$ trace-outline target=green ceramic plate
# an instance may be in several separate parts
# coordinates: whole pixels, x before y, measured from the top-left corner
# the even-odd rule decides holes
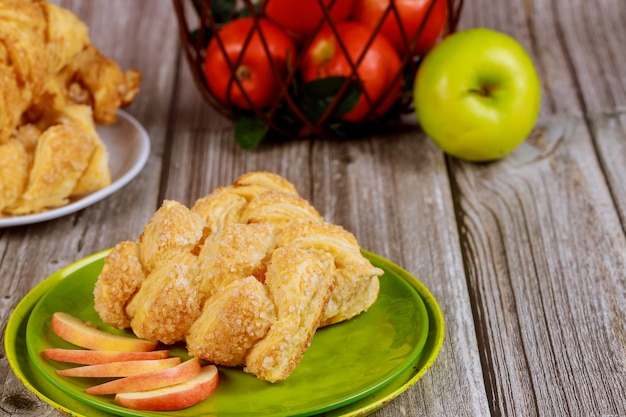
[[[366,415],[379,408],[415,383],[434,362],[443,341],[443,319],[436,301],[422,284],[401,268],[371,253],[364,253],[374,264],[384,269],[379,300],[367,312],[352,320],[318,331],[311,347],[294,373],[284,383],[268,384],[238,370],[221,368],[220,386],[212,397],[197,406],[171,414],[183,416],[211,415],[216,416],[305,416],[324,412],[326,416],[351,416]],[[7,355],[11,367],[26,386],[45,401],[66,412],[79,416],[135,415],[143,416],[162,415],[157,413],[136,413],[116,405],[110,397],[87,396],[82,391],[92,383],[76,378],[58,378],[54,371],[64,365],[41,359],[41,351],[50,346],[69,346],[50,331],[49,322],[53,311],[65,311],[96,324],[102,324],[93,310],[92,289],[106,252],[102,252],[71,265],[48,278],[31,291],[17,307],[8,324],[5,339]],[[175,349],[176,353],[184,355],[184,349]]]

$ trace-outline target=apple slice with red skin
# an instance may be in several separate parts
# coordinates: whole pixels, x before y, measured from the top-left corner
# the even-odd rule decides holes
[[[135,351],[153,351],[156,347],[158,342],[153,342],[141,339],[113,334],[99,329],[86,323],[79,319],[63,312],[56,312],[52,315],[51,326],[53,331],[60,337],[68,342],[80,347],[93,350]]]
[[[202,368],[201,372],[193,379],[183,383],[158,389],[147,391],[115,394],[115,400],[118,404],[131,409],[149,411],[172,411],[187,408],[199,403],[209,397],[215,390],[219,381],[219,374],[216,366],[209,365]]]
[[[65,369],[55,371],[59,375],[73,377],[125,377],[159,370],[168,369],[176,366],[181,363],[181,357],[172,357],[164,359],[114,362],[101,364],[89,365]]]
[[[49,348],[44,351],[44,356],[49,359],[62,362],[87,365],[91,365],[125,361],[166,359],[169,355],[169,350],[157,350],[145,352],[135,352],[113,351],[75,349]]]
[[[118,379],[90,387],[84,391],[88,394],[94,394],[99,395],[129,392],[147,391],[182,383],[193,379],[199,374],[202,368],[198,358],[193,358],[174,367],[162,370],[150,372]]]

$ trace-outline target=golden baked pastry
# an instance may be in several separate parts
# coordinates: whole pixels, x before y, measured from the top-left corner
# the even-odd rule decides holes
[[[94,291],[95,308],[102,320],[116,327],[127,325],[140,337],[169,344],[184,340],[191,354],[211,363],[226,366],[243,366],[244,370],[266,381],[275,382],[287,378],[301,360],[317,328],[352,318],[366,310],[376,301],[379,288],[378,278],[383,272],[362,256],[356,238],[340,226],[327,223],[310,203],[297,194],[293,185],[283,178],[269,172],[252,172],[196,201],[190,210],[178,202],[166,200],[149,221],[136,241],[120,244],[108,255]]]
[[[276,174],[263,171],[258,171],[245,174],[238,178],[232,185],[216,189],[208,195],[197,200],[190,210],[198,213],[204,218],[211,233],[216,233],[230,223],[237,222],[247,222],[242,216],[243,211],[252,199],[270,190],[297,196],[298,194],[293,184]]]
[[[210,233],[215,234],[225,228],[228,224],[238,222],[241,216],[243,210],[247,204],[247,200],[233,191],[234,187],[219,187],[207,196],[197,200],[190,210],[199,214],[204,220]]]
[[[166,200],[153,216],[144,228],[143,232],[138,239],[140,259],[145,268],[149,271],[155,268],[158,264],[166,262],[177,256],[178,254],[191,252],[199,243],[203,237],[205,224],[201,217],[176,201]]]
[[[28,173],[30,162],[29,155],[24,146],[19,140],[10,140],[0,145],[0,178],[3,178],[0,182],[0,213],[6,207],[12,206],[24,192],[28,179]]]
[[[266,224],[258,224],[248,225],[240,223],[233,223],[228,225],[222,230],[206,239],[199,254],[199,259],[203,273],[202,288],[207,295],[211,296],[217,293],[233,281],[251,276],[255,276],[260,282],[264,282],[265,278],[266,263],[275,246],[275,239],[272,225]]]
[[[325,326],[343,321],[351,318],[365,310],[376,301],[379,289],[378,276],[382,275],[383,271],[373,266],[367,259],[362,256],[357,240],[353,235],[338,225],[322,222],[305,222],[289,225],[278,237],[277,246],[294,246],[302,248],[312,248],[322,250],[332,255],[336,266],[336,280],[320,326]]]
[[[234,182],[233,187],[236,191],[234,191],[245,197],[249,201],[256,196],[266,191],[271,190],[297,195],[298,193],[294,186],[288,181],[282,177],[273,173],[264,171],[258,171],[245,174],[240,177]]]
[[[265,381],[274,382],[287,378],[296,367],[307,349],[324,313],[325,307],[329,299],[334,278],[334,266],[332,256],[324,251],[301,249],[293,247],[279,247],[273,252],[268,267],[265,284],[277,310],[277,317],[264,337],[249,350],[245,358],[245,371],[254,374]]]
[[[95,125],[92,108],[87,105],[69,104],[55,111],[54,118],[61,123],[75,123],[80,126],[80,129],[92,138],[95,147],[86,167],[78,182],[70,194],[76,196],[104,188],[111,183],[111,177],[108,165],[108,153],[103,143],[98,136]]]
[[[308,201],[297,195],[273,190],[269,190],[258,195],[252,199],[241,214],[241,221],[245,223],[268,223],[273,225],[277,228],[281,228],[292,222],[319,221],[323,221],[322,217]]]
[[[70,11],[41,0],[0,0],[0,147],[15,147],[14,142],[21,142],[26,153],[27,169],[23,167],[24,158],[17,158],[8,166],[4,166],[0,181],[0,215],[19,215],[39,212],[67,204],[70,198],[101,189],[111,183],[107,152],[95,129],[95,123],[109,124],[115,121],[117,110],[131,103],[138,92],[141,75],[137,70],[122,71],[116,63],[103,55],[90,41],[87,27]]]
[[[206,301],[200,316],[192,325],[185,338],[189,353],[204,360],[226,366],[236,366],[243,365],[248,351],[255,343],[266,335],[270,327],[276,321],[276,309],[269,295],[268,288],[252,276],[246,278],[234,280]]]
[[[94,302],[95,310],[103,320],[110,325],[119,329],[129,328],[130,324],[130,318],[126,311],[127,305],[139,289],[146,277],[146,273],[139,259],[138,243],[125,241],[118,244],[110,251],[104,261],[104,265],[94,289]]]
[[[95,148],[94,139],[74,123],[68,123],[53,126],[45,130],[38,140],[33,162],[30,172],[27,186],[24,192],[13,205],[4,209],[11,214],[24,214],[42,211],[45,208],[52,208],[68,204],[68,199],[88,165]]]
[[[187,253],[181,253],[169,262],[161,262],[155,269],[150,272],[133,298],[127,306],[127,312],[131,318],[131,327],[137,336],[145,339],[170,344],[183,340],[185,334],[200,314],[205,298],[198,285],[201,278],[197,256]]]

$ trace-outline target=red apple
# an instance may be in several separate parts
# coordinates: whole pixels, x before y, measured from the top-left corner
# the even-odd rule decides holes
[[[303,43],[308,36],[312,35],[317,27],[322,21],[328,23],[325,19],[325,12],[321,5],[328,10],[328,16],[331,21],[335,22],[343,21],[347,19],[352,9],[353,0],[310,0],[265,0],[265,6],[264,10],[266,17],[282,28],[298,43]]]
[[[77,364],[90,365],[125,361],[159,359],[166,359],[169,355],[169,350],[159,350],[144,352],[133,352],[113,351],[95,350],[73,349],[49,348],[44,351],[44,356],[49,359],[64,362]]]
[[[405,55],[409,51],[415,55],[421,55],[427,52],[436,42],[442,33],[447,22],[448,4],[447,0],[386,0],[356,0],[351,18],[356,21],[364,23],[373,30],[380,25],[379,32],[387,38],[401,55]],[[380,23],[384,16],[384,22]]]
[[[356,22],[340,22],[335,25],[335,30],[328,26],[321,29],[306,50],[301,65],[302,77],[305,83],[318,79],[336,76],[358,78],[362,84],[361,95],[355,107],[341,117],[345,120],[355,122],[383,114],[391,107],[400,94],[402,78],[399,74],[401,67],[401,62],[398,54],[390,43],[382,36],[376,36],[369,45],[371,29],[363,24]]]
[[[182,383],[190,380],[196,377],[201,371],[201,366],[198,358],[193,358],[174,367],[162,370],[154,371],[118,379],[101,384],[93,386],[84,391],[88,394],[112,394],[130,392],[147,391]]]
[[[270,106],[281,94],[281,82],[295,65],[296,49],[295,44],[284,31],[268,20],[246,17],[233,20],[224,25],[208,44],[205,55],[206,56],[204,69],[207,83],[211,91],[220,102],[226,105],[233,105],[244,110],[263,109]]]
[[[56,371],[57,375],[76,377],[125,377],[160,370],[171,368],[177,366],[182,361],[178,356],[165,359],[113,362],[101,364],[89,365],[71,368]]]
[[[156,347],[158,342],[153,342],[141,339],[113,334],[98,329],[64,312],[55,312],[52,317],[51,324],[52,330],[60,337],[70,343],[83,348],[95,350],[132,351],[153,351]]]
[[[214,392],[217,387],[219,379],[219,374],[216,366],[209,365],[202,368],[201,372],[192,380],[179,384],[149,391],[116,394],[115,401],[125,407],[138,410],[157,411],[169,411],[178,410],[192,406],[206,399]]]

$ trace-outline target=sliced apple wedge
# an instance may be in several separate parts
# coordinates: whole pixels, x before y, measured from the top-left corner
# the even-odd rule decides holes
[[[100,364],[83,366],[60,370],[55,371],[58,375],[74,377],[124,377],[171,368],[176,366],[181,363],[180,357],[172,357],[164,359],[115,362]]]
[[[88,394],[95,394],[97,395],[144,391],[156,389],[182,383],[193,379],[200,373],[202,368],[198,358],[194,358],[171,368],[118,379],[90,387],[84,391]]]
[[[158,350],[143,352],[134,352],[95,350],[75,349],[49,348],[44,351],[44,356],[49,359],[62,362],[87,365],[91,365],[115,362],[138,360],[147,360],[164,359],[169,356],[169,350]]]
[[[201,372],[193,379],[189,381],[175,385],[153,390],[139,392],[123,393],[116,394],[115,400],[118,404],[131,409],[149,411],[172,411],[187,408],[199,403],[209,397],[215,390],[218,384],[219,378],[219,374],[216,366],[209,365],[202,368]]]
[[[158,343],[145,340],[108,333],[95,327],[89,325],[81,320],[63,312],[55,312],[52,317],[51,324],[52,329],[58,336],[71,343],[77,346],[93,350],[135,351],[153,351],[156,347]]]

